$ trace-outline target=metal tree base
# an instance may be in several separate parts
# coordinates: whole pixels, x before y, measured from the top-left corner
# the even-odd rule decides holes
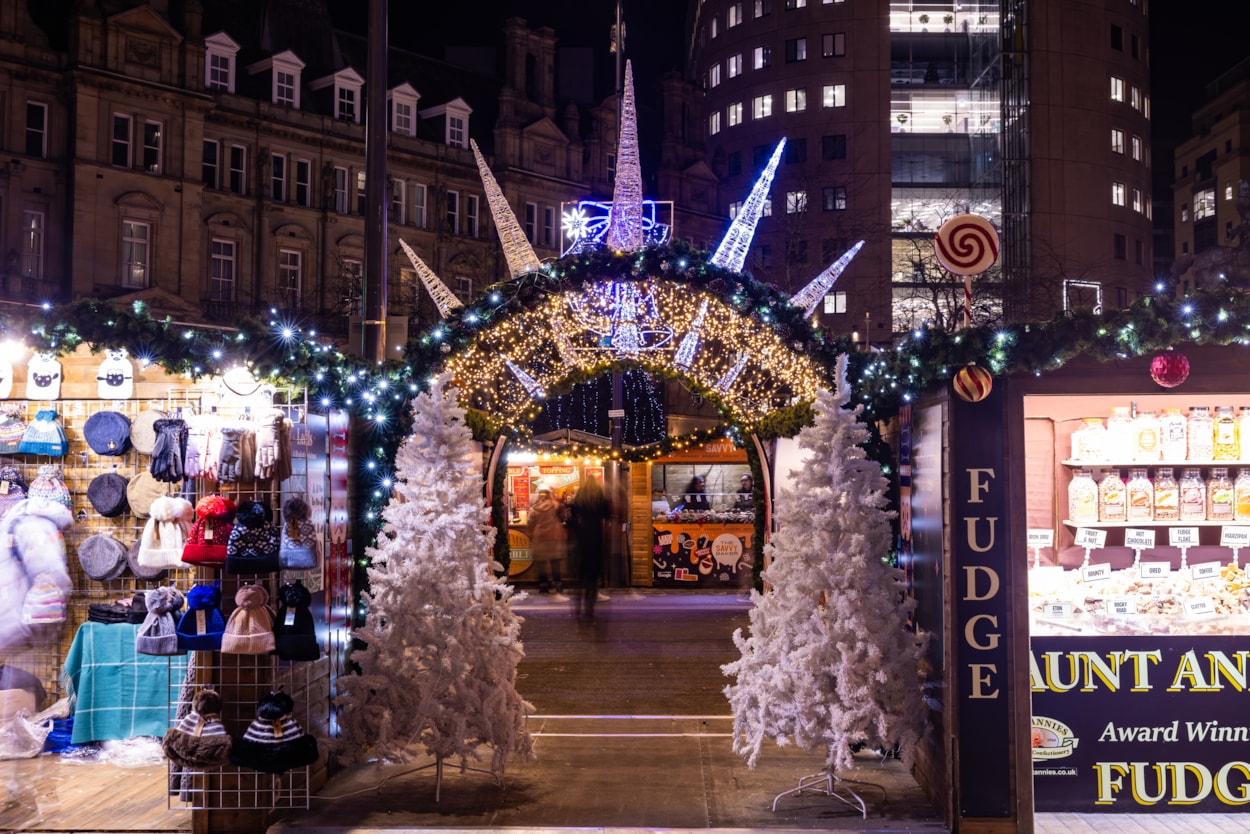
[[[862,797],[850,787],[848,782],[831,771],[819,773],[801,777],[797,787],[778,794],[773,800],[772,811],[776,811],[778,802],[784,797],[809,792],[825,795],[859,811],[865,820],[867,816],[866,804]]]
[[[433,767],[436,773],[435,788],[435,802],[440,801],[441,791],[441,784],[443,779],[444,757],[437,757],[434,762],[417,768],[408,772],[415,773]],[[462,759],[460,765],[457,769],[461,772],[470,772],[490,776],[498,787],[503,788],[502,780],[496,772],[469,766]]]

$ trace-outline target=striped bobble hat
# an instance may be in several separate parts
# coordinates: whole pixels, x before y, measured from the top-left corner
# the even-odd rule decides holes
[[[166,732],[162,742],[162,748],[170,761],[188,768],[204,768],[220,766],[228,763],[232,742],[222,722],[221,716],[222,702],[219,694],[211,689],[204,689],[197,692],[192,702],[191,710]]]

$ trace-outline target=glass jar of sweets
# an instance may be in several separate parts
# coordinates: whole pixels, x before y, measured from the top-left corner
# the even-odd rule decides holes
[[[1106,434],[1101,418],[1084,418],[1072,436],[1072,459],[1083,462],[1099,462],[1105,459],[1106,450],[1105,446]]]
[[[1206,519],[1206,485],[1198,468],[1187,468],[1182,471],[1182,475],[1179,482],[1179,517],[1181,521],[1201,521]]]
[[[1119,406],[1112,408],[1106,423],[1105,446],[1105,459],[1114,462],[1125,462],[1133,460],[1136,444],[1133,428],[1133,419],[1127,406]]]
[[[1069,520],[1078,523],[1098,522],[1098,505],[1099,489],[1092,477],[1091,471],[1087,469],[1079,469],[1074,472],[1074,476],[1068,487]]]
[[[1229,522],[1234,521],[1235,513],[1235,502],[1234,485],[1226,467],[1213,467],[1207,482],[1207,502],[1206,521]]]
[[[1103,522],[1122,522],[1127,520],[1127,505],[1126,486],[1119,470],[1110,469],[1099,483],[1099,520]]]
[[[1243,468],[1238,471],[1237,477],[1234,482],[1234,516],[1236,521],[1250,521],[1250,469]]]
[[[1161,447],[1159,441],[1159,421],[1153,412],[1142,411],[1134,418],[1133,429],[1135,441],[1134,462],[1147,463],[1160,461]]]
[[[1187,459],[1193,461],[1208,461],[1213,459],[1213,446],[1214,430],[1211,416],[1208,408],[1203,406],[1197,406],[1190,409],[1187,431],[1188,454]]]
[[[1157,521],[1174,521],[1179,520],[1179,487],[1171,467],[1161,467],[1156,470],[1154,482],[1154,507],[1153,518]]]
[[[1238,427],[1237,420],[1232,406],[1218,406],[1213,421],[1213,451],[1212,460],[1239,460]]]
[[[1160,440],[1162,459],[1167,462],[1180,462],[1185,460],[1188,451],[1187,442],[1187,418],[1181,412],[1180,408],[1164,408],[1159,416]]]
[[[1154,491],[1153,486],[1147,475],[1147,470],[1143,467],[1130,469],[1129,478],[1126,484],[1126,521],[1151,521],[1153,517]]]

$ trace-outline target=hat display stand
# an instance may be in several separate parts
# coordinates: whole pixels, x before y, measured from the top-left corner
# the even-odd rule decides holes
[[[240,765],[227,762],[231,735],[241,735],[256,715],[258,701],[281,685],[295,699],[294,721],[319,736],[329,722],[329,703],[323,694],[330,665],[304,627],[305,606],[289,605],[299,622],[283,631],[283,652],[271,648],[279,624],[269,619],[284,583],[303,579],[319,606],[325,586],[318,552],[302,537],[287,542],[289,568],[267,570],[278,552],[284,502],[295,497],[293,516],[299,516],[317,465],[311,444],[291,446],[291,439],[309,438],[307,392],[271,386],[224,388],[211,375],[197,379],[170,374],[133,354],[93,352],[86,347],[46,357],[27,350],[0,373],[0,470],[0,512],[24,504],[29,488],[57,499],[72,520],[62,533],[69,588],[44,581],[49,592],[14,614],[50,638],[23,656],[51,694],[72,648],[86,634],[97,642],[107,633],[126,636],[136,656],[146,661],[147,690],[169,694],[160,714],[171,723],[169,774],[219,768],[221,778],[183,780],[184,809],[233,809],[240,812],[306,808],[322,770],[297,759],[282,774]],[[259,548],[262,572],[233,575],[222,573],[237,504],[259,502],[267,508]],[[237,454],[230,456],[223,480],[201,466],[220,450],[222,425],[237,429]],[[219,651],[241,587],[245,597],[269,597],[245,617],[240,612],[230,638],[233,648],[256,654],[229,654]],[[199,543],[215,557],[200,564],[182,560],[192,523],[202,519]],[[185,420],[188,446],[155,443],[162,431]],[[148,551],[162,554],[159,566],[138,558],[149,517],[154,520]],[[171,483],[152,476],[153,453],[159,451],[176,466],[163,466],[162,476],[184,476]],[[315,523],[314,534],[324,534],[324,513],[318,503],[311,519],[290,528],[302,534],[304,524]],[[184,510],[217,495],[194,519]],[[29,431],[44,411],[47,425]],[[216,694],[192,703],[203,689]],[[176,563],[163,557],[178,547]],[[187,596],[180,606],[172,588]],[[28,433],[28,452],[18,450]]]

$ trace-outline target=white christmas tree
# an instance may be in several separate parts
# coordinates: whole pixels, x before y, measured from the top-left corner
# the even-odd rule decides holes
[[[749,638],[739,630],[733,636],[742,656],[722,669],[737,681],[725,688],[734,716],[734,750],[755,767],[765,739],[825,753],[825,772],[818,775],[831,794],[836,771],[852,766],[852,745],[866,743],[892,749],[896,744],[908,765],[923,726],[918,639],[904,628],[911,603],[902,598],[901,572],[885,563],[891,541],[890,512],[886,510],[886,481],[878,464],[867,459],[861,445],[868,437],[867,428],[856,419],[860,409],[844,410],[847,399],[824,390],[814,403],[815,425],[804,429],[797,440],[808,451],[791,492],[779,503],[778,528],[768,549],[773,562],[763,575],[768,591],[753,593]]]
[[[524,653],[519,636],[521,620],[512,610],[513,588],[497,577],[491,553],[495,533],[484,499],[479,457],[446,374],[413,401],[414,426],[397,452],[394,494],[383,513],[384,529],[370,550],[369,590],[362,595],[367,608],[365,624],[353,633],[366,647],[351,656],[361,673],[339,678],[340,753],[346,761],[372,759],[407,763],[424,754],[434,756],[440,771],[444,759],[481,760],[483,746],[491,747],[490,772],[502,774],[509,756],[533,757],[532,744],[524,719],[533,708],[516,692],[516,669]]]

